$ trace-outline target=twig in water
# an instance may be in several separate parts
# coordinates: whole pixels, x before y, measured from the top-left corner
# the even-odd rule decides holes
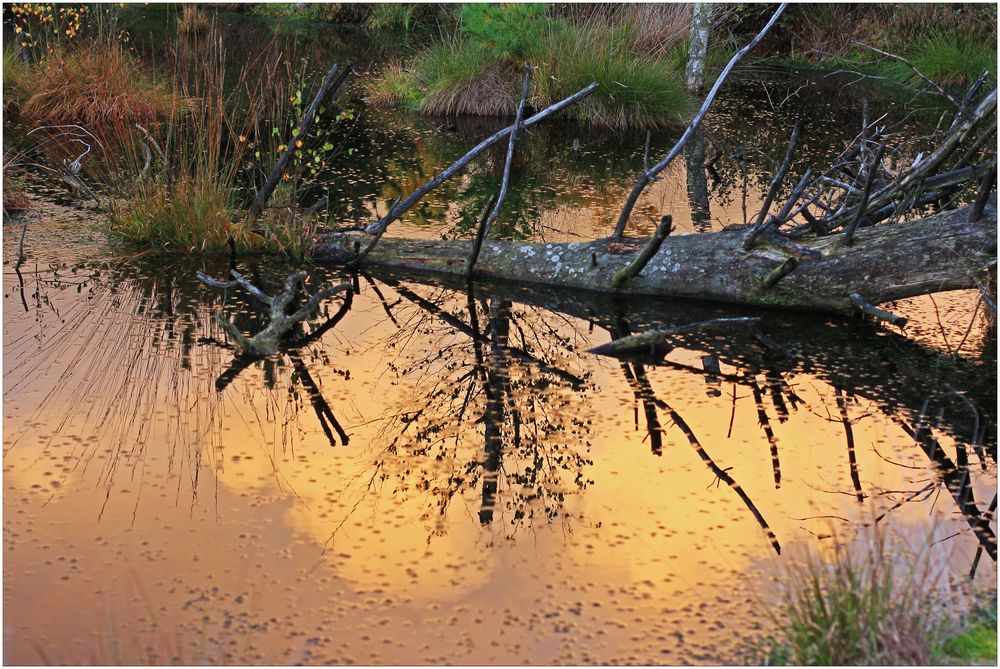
[[[28,221],[27,218],[24,222],[20,236],[18,248],[18,258],[15,267],[18,271],[26,258],[24,251],[24,243],[26,234],[28,227]]]

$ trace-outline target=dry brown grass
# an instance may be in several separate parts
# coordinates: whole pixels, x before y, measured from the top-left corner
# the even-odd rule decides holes
[[[23,189],[14,182],[5,170],[3,176],[3,190],[2,205],[5,213],[16,213],[25,211],[31,208],[31,201]]]
[[[178,32],[182,34],[205,34],[210,28],[210,23],[205,13],[198,9],[196,5],[185,4],[182,9],[181,17],[178,22]]]
[[[94,130],[116,124],[130,126],[136,123],[150,125],[170,112],[173,101],[169,93],[150,83],[136,62],[116,47],[96,46],[67,53],[54,53],[36,66],[38,70],[33,93],[21,107],[21,116],[26,122],[38,125],[60,125],[79,124]]]
[[[480,76],[462,81],[453,85],[439,88],[428,93],[423,106],[425,112],[433,114],[453,115],[458,114],[475,114],[489,116],[507,115],[517,103],[511,91],[511,82],[515,80],[516,75],[512,73],[513,68],[506,63],[498,62],[488,67]]]
[[[691,20],[692,5],[687,3],[625,3],[617,4],[600,3],[592,5],[570,6],[569,11],[577,14],[577,19],[582,23],[597,24],[607,28],[627,30],[629,44],[635,52],[650,56],[663,55],[679,43],[689,39]],[[716,13],[721,8],[715,8]]]

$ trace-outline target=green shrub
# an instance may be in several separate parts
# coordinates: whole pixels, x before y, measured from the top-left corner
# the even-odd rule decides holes
[[[483,46],[495,57],[522,60],[528,56],[535,40],[540,35],[539,27],[545,23],[546,4],[513,3],[501,4],[465,4],[462,10],[462,30],[475,42]]]

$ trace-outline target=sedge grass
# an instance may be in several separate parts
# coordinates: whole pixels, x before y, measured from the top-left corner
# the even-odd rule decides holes
[[[53,51],[49,56],[33,67],[35,71],[31,85],[32,93],[20,108],[23,121],[36,125],[58,125],[81,124],[93,130],[116,124],[130,126],[136,123],[151,125],[162,119],[170,112],[173,101],[169,92],[153,82],[137,62],[116,45],[95,45],[88,47]]]
[[[183,178],[168,187],[160,181],[138,186],[130,198],[113,201],[110,212],[110,232],[124,239],[149,245],[188,252],[204,253],[226,249],[231,238],[239,250],[262,247],[264,241],[237,220],[238,214],[229,202],[229,192],[217,181]]]
[[[996,41],[984,40],[975,35],[956,31],[937,30],[930,33],[918,42],[910,58],[914,66],[924,74],[939,84],[947,86],[969,86],[984,69],[992,73],[992,80],[996,81],[996,63],[997,56]],[[924,82],[906,64],[896,61],[891,61],[884,64],[881,69],[883,74],[903,83],[921,87]]]
[[[561,99],[595,81],[599,84],[599,89],[567,111],[571,116],[594,125],[614,129],[676,125],[681,123],[690,106],[690,102],[679,75],[667,58],[642,54],[629,47],[627,31],[597,23],[578,25],[553,25],[536,46],[534,57],[548,76],[537,78],[546,102]]]
[[[687,36],[681,28],[684,9],[662,9],[642,7],[630,11],[599,8],[565,18],[543,13],[527,21],[507,16],[519,27],[515,32],[504,27],[505,12],[516,13],[514,9],[492,9],[466,13],[466,20],[486,12],[475,25],[464,26],[460,31],[448,33],[415,55],[407,65],[392,64],[368,85],[369,100],[374,103],[407,105],[432,114],[509,115],[516,106],[523,59],[537,67],[531,104],[539,109],[567,96],[596,80],[600,85],[597,90],[566,113],[592,125],[614,129],[679,125],[689,110],[690,100],[680,80],[683,67],[677,68],[672,48]],[[664,19],[664,25],[652,30],[648,22],[653,14]]]
[[[780,630],[777,646],[769,658],[771,663],[807,665],[921,665],[941,663],[949,658],[948,641],[963,633],[963,622],[975,608],[976,595],[964,574],[953,573],[950,566],[954,558],[934,536],[923,549],[914,549],[875,526],[849,545],[835,538],[831,556],[820,557],[810,554],[800,563],[788,569],[782,581],[781,600],[773,615]]]

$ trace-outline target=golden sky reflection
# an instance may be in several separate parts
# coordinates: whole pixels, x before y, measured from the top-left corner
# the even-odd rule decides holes
[[[484,396],[474,394],[460,423],[461,384],[477,384],[472,340],[417,307],[390,286],[380,286],[400,325],[391,322],[364,283],[352,312],[324,341],[321,358],[302,358],[351,440],[331,447],[288,360],[275,370],[273,387],[259,366],[244,371],[224,392],[214,393],[212,381],[228,363],[227,352],[197,346],[186,370],[162,348],[135,345],[120,368],[104,351],[110,330],[123,325],[100,311],[80,318],[89,335],[43,338],[36,353],[48,363],[5,374],[6,388],[21,383],[22,394],[5,396],[5,656],[8,662],[36,662],[41,648],[54,660],[81,662],[177,656],[187,661],[416,663],[627,662],[729,662],[766,622],[760,612],[768,581],[784,564],[736,493],[715,477],[662,410],[663,454],[652,455],[644,416],[618,363],[581,352],[610,338],[578,319],[514,304],[514,319],[534,342],[531,353],[586,379],[581,394],[534,363],[509,359],[511,399],[520,412],[525,453],[514,455],[509,414],[501,434],[506,453],[493,524],[480,526],[481,480],[471,473],[441,510],[453,474],[482,467]],[[769,446],[748,390],[739,386],[734,410],[725,381],[714,398],[703,376],[665,367],[645,367],[650,385],[691,427],[706,452],[744,488],[784,547],[829,545],[815,537],[845,521],[803,517],[838,516],[862,525],[907,492],[922,488],[933,474],[926,457],[871,400],[848,397],[860,482],[869,502],[857,502],[834,389],[815,373],[785,375],[802,403],[782,422],[765,397],[780,458],[781,486],[776,489]],[[932,512],[942,527],[963,533],[949,541],[967,566],[977,545],[946,492],[938,500],[891,511],[892,522],[908,527]],[[548,489],[536,498],[517,501],[513,493],[534,493],[510,478],[537,457],[548,463],[535,482]],[[975,497],[983,509],[995,491],[995,464],[974,473]],[[72,360],[95,360],[110,368],[84,396],[87,374],[72,371]],[[35,325],[32,316],[4,318],[6,342],[19,341]],[[468,323],[465,297],[443,294],[445,308]],[[669,360],[698,366],[701,351],[675,350]],[[430,298],[442,291],[414,284],[411,291]],[[491,312],[480,302],[477,315],[482,330]],[[76,298],[70,290],[58,306],[68,310]],[[956,444],[940,433],[942,447],[953,453]],[[148,388],[132,392],[136,379],[149,379]],[[144,419],[114,418],[131,410]],[[511,328],[511,345],[526,345]],[[985,579],[996,568],[985,558]],[[561,460],[574,452],[588,461]]]

